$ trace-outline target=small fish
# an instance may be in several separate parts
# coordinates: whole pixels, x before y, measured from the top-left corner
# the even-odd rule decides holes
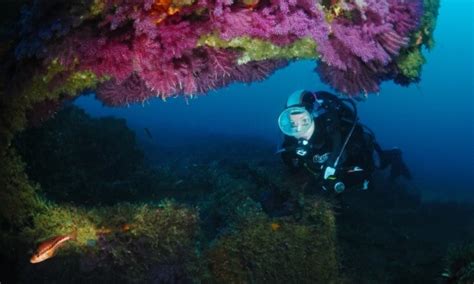
[[[58,248],[62,246],[66,242],[70,240],[77,240],[77,230],[72,233],[67,235],[57,236],[44,241],[40,244],[35,252],[30,259],[30,262],[34,264],[41,262],[54,256]]]
[[[148,128],[144,128],[144,130],[149,139],[153,139],[153,137],[149,129]]]

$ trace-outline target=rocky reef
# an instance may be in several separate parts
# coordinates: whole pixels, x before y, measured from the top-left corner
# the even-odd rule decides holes
[[[472,280],[472,243],[474,236],[474,205],[456,203],[422,202],[418,193],[402,184],[388,184],[380,173],[373,191],[346,192],[337,196],[313,191],[310,180],[287,174],[280,162],[264,142],[253,140],[253,147],[249,151],[248,140],[229,139],[193,140],[194,148],[158,148],[156,155],[162,157],[161,163],[148,164],[132,133],[121,119],[93,119],[76,107],[68,107],[58,113],[55,118],[38,128],[32,128],[15,138],[15,145],[6,154],[0,172],[1,180],[10,186],[0,191],[5,206],[0,207],[1,241],[1,262],[10,272],[4,281],[24,283],[49,281],[75,283],[120,282],[177,283],[208,282],[212,283],[283,282],[314,283],[409,283],[413,282],[468,283]],[[72,234],[77,236],[57,249],[53,257],[37,264],[27,262],[38,245],[53,237]],[[100,187],[109,183],[113,172],[121,173],[116,177],[130,186]],[[81,188],[74,181],[78,176],[94,185]],[[124,139],[110,139],[110,133],[120,133]],[[53,165],[62,158],[69,163],[61,167]],[[85,167],[81,161],[95,162],[101,165]],[[44,154],[31,154],[40,144]],[[47,174],[59,182],[61,188],[52,183]],[[84,133],[83,140],[74,138],[77,132]],[[224,145],[226,155],[215,150]]]
[[[181,283],[206,281],[215,282],[238,282],[292,279],[300,282],[325,283],[339,281],[335,220],[331,203],[320,197],[305,198],[301,191],[292,191],[292,187],[301,185],[279,178],[270,180],[267,166],[260,157],[235,163],[228,160],[193,160],[191,172],[180,166],[173,168],[171,164],[152,167],[143,160],[143,154],[134,141],[134,137],[123,121],[111,118],[94,120],[75,107],[67,107],[39,128],[32,128],[15,138],[15,145],[19,152],[11,152],[11,159],[2,170],[8,170],[1,176],[13,178],[15,170],[24,170],[28,175],[18,175],[18,182],[23,182],[23,188],[2,191],[3,197],[16,201],[15,194],[25,192],[20,204],[11,201],[9,208],[3,208],[1,217],[2,231],[2,260],[13,268],[9,280],[23,282],[53,280],[60,282],[130,282]],[[77,234],[77,238],[58,248],[53,257],[37,264],[27,262],[37,244],[56,236],[72,233]],[[271,206],[265,205],[270,191],[277,195],[281,192],[290,199],[277,201]],[[113,176],[127,184],[127,190],[121,186],[109,187]],[[83,133],[82,139],[76,139],[77,133]],[[122,138],[112,138],[117,132]]]

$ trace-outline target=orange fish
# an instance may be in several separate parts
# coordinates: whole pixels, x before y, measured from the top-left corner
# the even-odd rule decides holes
[[[35,253],[31,256],[30,262],[34,264],[41,262],[54,256],[56,252],[56,250],[60,247],[66,242],[70,240],[76,240],[77,236],[77,230],[70,234],[58,236],[51,238],[41,243],[38,247]]]

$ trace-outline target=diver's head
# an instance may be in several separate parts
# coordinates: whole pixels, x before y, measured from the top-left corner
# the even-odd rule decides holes
[[[309,140],[313,133],[315,128],[312,114],[308,110],[309,107],[306,105],[304,97],[308,94],[310,95],[312,94],[304,90],[300,90],[293,93],[288,99],[287,103],[287,107],[283,110],[278,119],[278,123],[281,130],[285,135],[292,136],[298,139],[304,139]]]

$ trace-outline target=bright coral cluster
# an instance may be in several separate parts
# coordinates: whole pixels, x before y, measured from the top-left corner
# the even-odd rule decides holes
[[[20,25],[20,39],[14,49],[18,61],[35,60],[39,65],[46,66],[58,60],[66,72],[91,72],[98,78],[103,78],[108,81],[98,85],[97,96],[108,105],[121,105],[143,101],[151,97],[191,96],[224,86],[230,82],[261,80],[291,60],[306,58],[312,58],[318,61],[317,71],[323,80],[340,92],[349,95],[365,94],[378,91],[380,83],[384,80],[406,77],[404,81],[417,80],[420,72],[409,72],[406,66],[396,63],[401,58],[406,61],[408,51],[419,50],[430,41],[425,38],[416,38],[431,35],[425,32],[421,33],[424,24],[422,0],[411,1],[389,0],[341,0],[337,1],[317,0],[273,0],[269,1],[229,0],[95,0],[75,2],[36,0],[33,5],[23,10]],[[428,11],[435,18],[436,12]]]

